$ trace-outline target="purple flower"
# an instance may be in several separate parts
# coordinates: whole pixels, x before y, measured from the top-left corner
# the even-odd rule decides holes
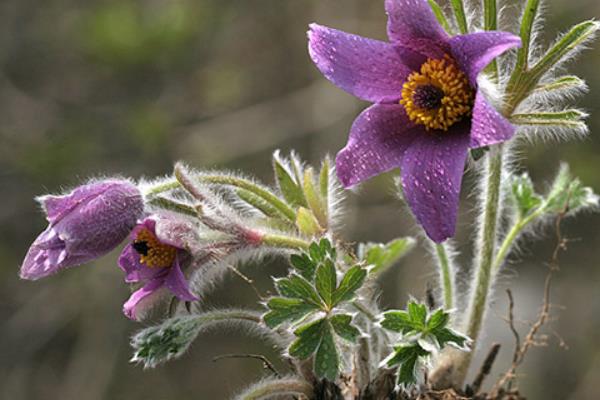
[[[143,212],[144,205],[142,197],[137,187],[127,180],[110,179],[90,183],[78,187],[68,194],[60,196],[49,195],[38,198],[45,212],[49,224],[46,230],[39,235],[31,246],[21,267],[20,276],[24,279],[35,280],[55,273],[62,269],[82,264],[99,257],[111,251],[125,239]]]
[[[182,263],[191,258],[188,248],[193,245],[195,230],[190,225],[174,216],[153,216],[147,218],[134,228],[131,235],[132,239],[131,243],[125,247],[118,261],[119,265],[126,274],[125,281],[129,283],[138,283],[144,285],[133,293],[123,307],[123,312],[128,318],[136,320],[141,319],[146,309],[154,303],[166,289],[182,301],[194,301],[199,299],[190,292],[188,284],[182,270]]]
[[[505,32],[481,32],[449,37],[438,23],[426,0],[386,0],[385,4],[388,17],[387,29],[390,42],[379,41],[312,24],[309,33],[309,52],[317,67],[331,82],[361,99],[375,103],[360,114],[352,125],[347,146],[336,155],[337,175],[345,187],[351,187],[375,175],[400,167],[402,184],[406,199],[416,218],[431,239],[439,243],[454,235],[462,175],[469,149],[496,144],[510,139],[514,135],[515,128],[490,105],[479,89],[476,81],[479,74],[492,60],[506,51],[520,45],[520,38]]]

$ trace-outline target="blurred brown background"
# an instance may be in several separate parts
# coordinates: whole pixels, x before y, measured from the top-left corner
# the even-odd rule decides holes
[[[173,161],[181,159],[199,167],[221,167],[249,171],[271,183],[269,154],[276,148],[296,150],[313,163],[327,153],[334,153],[345,143],[348,127],[364,105],[323,80],[307,56],[305,32],[311,21],[381,39],[385,38],[383,1],[325,0],[85,0],[3,0],[0,4],[0,189],[0,399],[94,399],[225,399],[264,374],[259,363],[252,360],[210,361],[218,354],[259,351],[274,359],[274,352],[240,332],[220,332],[202,335],[184,358],[147,372],[130,363],[129,337],[142,326],[125,319],[120,309],[129,292],[115,263],[117,253],[96,262],[39,282],[20,281],[16,273],[28,246],[46,224],[32,197],[75,185],[92,176],[122,174],[138,178],[170,173]],[[600,375],[600,215],[586,215],[565,223],[565,233],[576,240],[563,257],[553,290],[554,311],[561,318],[550,326],[549,348],[533,349],[521,373],[521,386],[531,399],[598,399],[596,385]],[[525,164],[539,184],[553,176],[560,160],[568,161],[577,176],[600,192],[600,113],[600,50],[591,50],[569,67],[588,81],[592,92],[577,103],[592,113],[589,138],[565,144],[538,143],[523,148]],[[505,371],[512,351],[512,338],[504,321],[506,300],[503,289],[509,282],[515,289],[517,319],[532,320],[541,301],[543,281],[555,239],[547,231],[544,240],[527,245],[500,280],[494,311],[489,313],[484,348],[493,338],[505,344],[492,376]],[[388,176],[369,182],[359,195],[349,194],[345,235],[350,240],[388,240],[398,235],[417,233],[408,214],[393,197]],[[384,306],[403,306],[409,292],[422,297],[426,283],[436,278],[424,248],[418,248],[385,280]],[[600,16],[598,0],[553,0],[548,2],[545,41],[580,20]],[[234,275],[206,299],[209,306],[255,304],[253,290]],[[472,179],[466,181],[458,239],[467,262],[472,216]],[[244,270],[264,291],[269,288],[268,274],[283,274],[283,262],[246,266]],[[559,334],[569,348],[560,348]]]

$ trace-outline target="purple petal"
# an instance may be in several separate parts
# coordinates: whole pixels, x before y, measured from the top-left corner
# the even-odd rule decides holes
[[[140,262],[140,256],[131,245],[127,245],[123,250],[118,260],[118,265],[125,273],[125,282],[130,283],[147,281],[165,275],[167,269],[163,268],[151,268],[141,263]]]
[[[493,32],[480,32],[469,34],[456,36],[450,39],[450,43],[451,51],[454,58],[459,64],[461,68],[468,76],[473,87],[476,87],[477,81],[477,77],[484,68],[497,57],[510,49],[521,46],[521,41],[519,37],[507,32],[491,31]]]
[[[49,227],[39,235],[29,249],[20,270],[20,276],[22,279],[35,280],[45,277],[57,272],[63,267],[63,263],[67,256],[64,242],[59,237],[57,233],[52,227]]]
[[[473,112],[471,134],[469,146],[475,148],[491,145],[503,142],[512,138],[515,132],[515,127],[492,106],[485,98],[482,92],[477,91]]]
[[[336,171],[339,179],[345,187],[350,187],[380,173],[399,167],[404,153],[418,135],[425,135],[425,130],[421,127],[415,125],[410,122],[404,111],[404,107],[398,104],[375,104],[362,112],[353,123],[347,145],[339,152],[336,158]]]
[[[406,152],[401,166],[402,186],[406,200],[417,220],[423,227],[428,236],[434,241],[439,243],[454,235],[457,215],[462,176],[468,151],[469,136],[467,122],[456,125],[447,132],[438,134],[429,132],[416,138]]]
[[[131,182],[124,180],[106,180],[89,183],[78,187],[65,195],[49,195],[41,196],[37,198],[46,213],[47,219],[50,223],[55,223],[74,210],[76,207],[102,195],[109,189],[117,187],[122,191],[128,191],[130,195],[135,195],[139,193],[136,187]]]
[[[178,257],[176,257],[174,264],[165,279],[165,286],[178,298],[183,301],[195,301],[200,300],[190,292],[188,283],[181,269]]]
[[[140,289],[139,289],[133,293],[123,306],[123,313],[129,318],[135,320],[139,320],[141,319],[145,309],[147,309],[149,305],[153,304],[157,296],[154,296],[159,290],[163,288],[164,283],[164,279],[154,279],[149,282]]]
[[[160,242],[181,249],[190,251],[198,246],[200,239],[198,235],[198,227],[188,220],[179,217],[173,214],[166,214],[156,216],[154,232]]]
[[[375,103],[386,102],[397,102],[400,98],[403,83],[412,70],[404,65],[396,49],[391,44],[362,37],[311,23],[308,34],[309,40],[309,52],[312,59],[324,76],[337,86],[361,99]]]
[[[126,180],[105,180],[91,183],[81,186],[64,196],[44,196],[39,199],[46,211],[49,226],[33,243],[26,256],[21,269],[21,277],[28,279],[37,279],[54,273],[64,268],[76,266],[97,258],[111,251],[123,241],[134,227],[137,219],[142,215],[144,206],[141,194],[135,185]]]
[[[435,17],[427,1],[428,0],[386,0],[385,6],[388,17],[387,29],[389,38],[392,42],[417,51],[431,58],[442,58],[447,47],[447,43],[449,38]]]

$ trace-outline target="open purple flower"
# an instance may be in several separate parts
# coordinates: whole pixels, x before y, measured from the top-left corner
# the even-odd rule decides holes
[[[125,239],[143,213],[144,205],[142,197],[137,187],[127,180],[108,179],[87,184],[78,187],[68,194],[60,196],[49,195],[38,198],[45,212],[49,224],[46,230],[39,235],[31,246],[21,267],[20,276],[24,279],[35,280],[55,273],[62,269],[82,264],[97,258],[111,251]]]
[[[118,261],[119,265],[126,274],[125,281],[129,283],[138,283],[144,285],[134,292],[123,307],[123,312],[128,318],[136,320],[141,319],[146,309],[167,289],[176,297],[183,301],[194,301],[199,299],[191,293],[185,276],[182,270],[182,264],[191,257],[187,249],[189,248],[187,238],[195,234],[194,229],[182,221],[176,221],[166,216],[153,216],[147,218],[134,228],[131,235],[132,241],[124,249]]]
[[[496,144],[510,139],[514,135],[515,128],[487,102],[477,85],[477,76],[492,60],[506,51],[520,45],[520,38],[505,32],[481,32],[449,37],[437,21],[426,0],[386,0],[385,5],[388,16],[388,34],[390,42],[379,41],[312,24],[309,33],[309,52],[318,69],[334,84],[361,99],[375,103],[360,114],[352,125],[347,146],[336,155],[337,175],[345,187],[351,187],[375,175],[400,167],[402,184],[406,199],[416,218],[431,239],[439,243],[454,235],[462,175],[469,149]]]

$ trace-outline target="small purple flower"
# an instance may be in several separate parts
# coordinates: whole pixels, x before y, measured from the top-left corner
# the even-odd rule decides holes
[[[45,212],[49,224],[46,230],[39,235],[31,246],[21,267],[20,276],[24,279],[35,280],[55,273],[62,269],[79,265],[97,258],[111,251],[125,239],[143,213],[144,205],[141,193],[135,185],[126,180],[109,179],[90,183],[78,187],[68,194],[60,196],[48,195],[37,198]]]
[[[181,301],[194,301],[199,299],[190,292],[189,286],[181,268],[183,263],[191,258],[188,250],[192,244],[189,239],[195,235],[195,230],[189,225],[173,216],[153,216],[147,218],[134,228],[131,235],[132,239],[131,243],[125,247],[118,261],[119,265],[125,273],[125,281],[129,283],[138,283],[144,285],[133,293],[123,307],[124,314],[131,319],[138,320],[142,318],[145,310],[155,302],[166,288]]]
[[[337,175],[345,187],[351,187],[373,176],[400,167],[402,184],[406,199],[416,218],[431,239],[439,243],[454,235],[462,175],[469,149],[492,145],[508,140],[514,135],[515,128],[487,102],[477,85],[477,76],[492,60],[506,51],[520,45],[520,38],[505,32],[481,32],[449,37],[437,21],[426,0],[385,0],[388,17],[387,29],[390,42],[379,41],[312,24],[309,33],[309,52],[318,69],[334,84],[361,99],[375,103],[360,114],[352,126],[347,146],[339,152],[336,159]]]

